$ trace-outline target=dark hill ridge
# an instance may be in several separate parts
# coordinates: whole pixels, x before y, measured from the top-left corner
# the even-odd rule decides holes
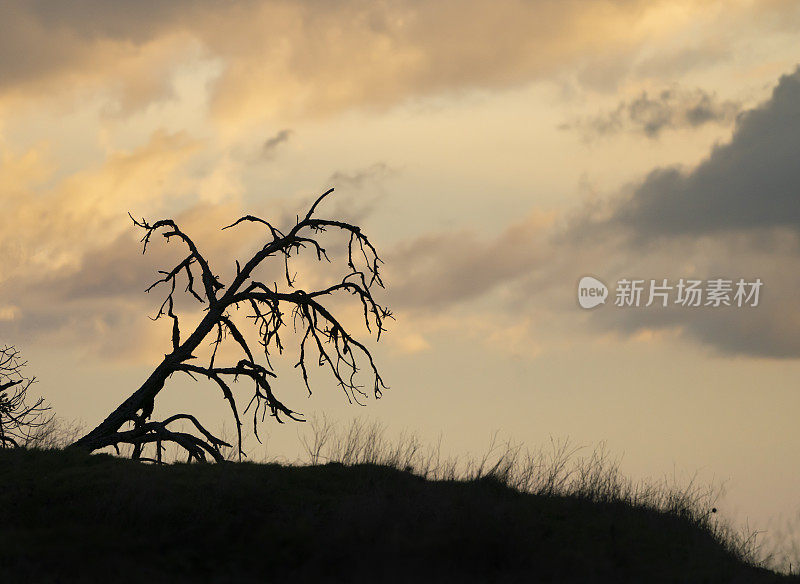
[[[368,465],[348,467],[337,464],[305,467],[253,464],[150,466],[101,455],[89,456],[77,451],[0,451],[0,573],[4,582],[581,582],[684,582],[797,582],[800,578],[780,576],[742,564],[707,532],[682,519],[620,503],[600,504],[578,499],[520,494],[490,479],[468,482],[433,482],[387,467]]]

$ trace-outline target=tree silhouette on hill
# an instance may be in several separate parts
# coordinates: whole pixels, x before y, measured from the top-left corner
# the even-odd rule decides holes
[[[284,419],[302,420],[302,416],[276,397],[273,386],[276,375],[269,357],[284,350],[281,334],[291,322],[299,340],[299,359],[296,365],[310,394],[308,360],[314,355],[319,365],[325,366],[350,400],[358,401],[370,393],[379,398],[385,385],[369,349],[351,334],[324,301],[344,293],[354,297],[360,305],[366,329],[380,339],[386,318],[392,318],[391,312],[373,298],[373,289],[384,286],[378,269],[381,261],[373,245],[358,226],[342,221],[315,217],[318,207],[333,192],[333,188],[319,196],[303,217],[298,216],[295,225],[285,233],[259,217],[247,215],[222,229],[229,229],[250,221],[264,226],[268,241],[245,262],[235,261],[235,275],[227,285],[222,283],[192,239],[170,218],[152,223],[131,218],[136,226],[144,230],[143,254],[154,234],[160,234],[168,241],[175,239],[186,248],[186,256],[171,269],[160,271],[161,277],[147,291],[162,285],[169,290],[154,319],[167,318],[172,320],[171,349],[142,385],[92,430],[71,445],[92,451],[110,446],[131,445],[133,458],[161,461],[165,443],[175,443],[186,452],[189,461],[225,460],[222,448],[234,446],[209,432],[193,414],[179,413],[158,421],[152,419],[155,402],[171,375],[178,373],[215,382],[227,402],[236,426],[238,457],[242,456],[242,414],[251,412],[256,438],[259,424],[268,414],[280,422]],[[308,249],[319,262],[332,262],[318,235],[326,231],[336,231],[348,237],[345,276],[329,286],[311,290],[297,288],[289,269],[289,259]],[[206,306],[204,315],[193,331],[184,331],[174,303],[179,276],[186,281],[185,293]],[[257,279],[258,267],[277,260],[283,262],[284,287],[273,281],[270,285]],[[234,316],[243,313],[252,321],[261,350],[259,359]],[[250,381],[252,389],[244,411],[231,383],[243,378]],[[241,358],[222,365],[218,349],[226,341],[238,349]],[[196,351],[211,336],[212,349],[209,361],[199,365]],[[356,376],[363,365],[371,379],[369,391],[358,383]],[[155,446],[153,458],[143,456],[148,445]],[[176,421],[192,428],[191,432],[175,429]]]

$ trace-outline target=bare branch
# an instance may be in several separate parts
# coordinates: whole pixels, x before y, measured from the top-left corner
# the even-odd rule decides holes
[[[201,269],[202,279],[206,297],[210,303],[216,301],[216,292],[224,287],[212,272],[207,262],[194,243],[177,225],[172,219],[160,220],[151,225],[144,219],[137,220],[129,213],[132,220],[135,225],[145,230],[145,234],[142,239],[144,254],[152,235],[159,230],[162,230],[162,235],[168,242],[171,237],[176,237],[183,241],[190,251],[190,260],[186,267],[194,261],[198,263]],[[171,272],[180,272],[180,265]],[[192,282],[190,275],[190,287]]]
[[[267,226],[271,233],[274,239],[279,239],[284,237],[283,233],[274,227],[268,222],[260,218],[256,217],[252,215],[247,215],[242,217],[236,221],[232,224],[222,228],[223,231],[236,226],[243,222],[256,222],[261,223]]]

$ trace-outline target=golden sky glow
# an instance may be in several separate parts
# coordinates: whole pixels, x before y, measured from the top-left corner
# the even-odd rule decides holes
[[[398,316],[377,352],[391,390],[364,409],[352,406],[322,377],[309,399],[289,363],[281,380],[290,405],[308,414],[324,410],[343,420],[365,414],[442,441],[453,451],[481,451],[494,430],[536,445],[552,434],[590,445],[605,439],[632,476],[699,470],[728,482],[728,513],[759,524],[800,511],[800,433],[797,429],[800,324],[794,301],[800,281],[797,151],[800,132],[800,10],[797,1],[395,1],[75,2],[0,0],[0,341],[18,344],[59,415],[92,424],[135,388],[168,345],[168,331],[148,320],[159,300],[142,292],[173,255],[162,246],[143,257],[127,212],[153,219],[170,216],[195,237],[223,275],[258,242],[258,230],[218,231],[244,212],[287,222],[319,192],[336,186],[328,213],[361,222],[386,259],[387,301]],[[574,285],[587,272],[612,282],[621,277],[761,277],[765,282],[763,305],[756,311],[619,313],[608,307],[587,314],[576,307]],[[166,412],[190,396],[199,415],[220,426],[225,419],[217,396],[179,380],[160,407]],[[270,454],[294,457],[297,427],[274,428]],[[325,278],[311,266],[307,278]]]

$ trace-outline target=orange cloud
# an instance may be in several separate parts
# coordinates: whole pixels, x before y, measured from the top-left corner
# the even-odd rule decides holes
[[[675,0],[496,1],[490,4],[474,0],[367,2],[359,0],[333,3],[281,1],[133,3],[90,0],[68,6],[58,2],[29,3],[19,0],[10,2],[0,28],[0,49],[7,57],[0,66],[0,97],[31,97],[90,87],[116,90],[122,107],[139,107],[170,94],[170,76],[177,65],[202,59],[218,59],[223,69],[213,88],[213,109],[220,118],[236,121],[259,119],[266,117],[320,115],[359,105],[386,106],[411,97],[476,88],[503,88],[525,83],[583,59],[615,55],[682,28],[694,20],[718,12],[718,2]],[[771,15],[788,12],[787,4],[768,2],[737,2],[725,10],[752,20],[762,12]]]

